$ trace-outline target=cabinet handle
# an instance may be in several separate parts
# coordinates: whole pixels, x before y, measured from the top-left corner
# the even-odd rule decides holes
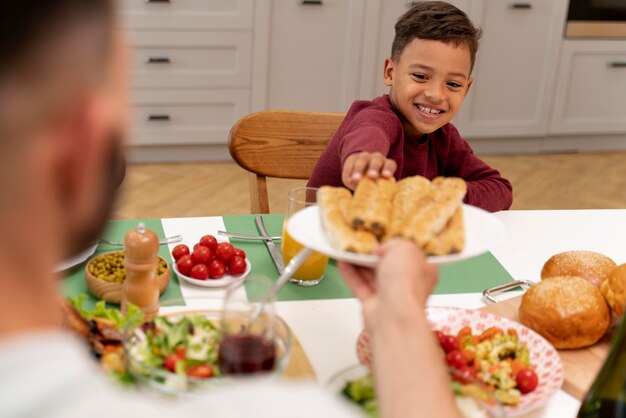
[[[147,116],[147,121],[169,121],[171,120],[171,116],[168,114],[151,114]]]
[[[145,0],[146,3],[171,3],[171,0]]]
[[[303,5],[322,5],[324,1],[320,0],[300,0],[299,3]]]
[[[527,10],[532,8],[533,7],[531,3],[521,3],[515,2],[517,3],[513,3],[509,4],[509,8],[517,10],[523,9]]]
[[[614,62],[609,62],[608,65],[609,68],[626,68],[626,61],[612,61]]]
[[[145,60],[146,63],[151,64],[169,64],[173,62],[173,60],[169,57],[147,57]]]

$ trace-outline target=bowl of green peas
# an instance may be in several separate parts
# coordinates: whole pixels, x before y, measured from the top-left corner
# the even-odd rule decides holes
[[[86,283],[89,290],[95,297],[102,299],[110,303],[117,304],[121,303],[122,285],[126,277],[126,271],[124,265],[124,251],[118,251],[104,253],[90,260],[86,267],[85,271]],[[165,290],[169,283],[171,274],[169,264],[160,256],[155,274],[161,295]]]

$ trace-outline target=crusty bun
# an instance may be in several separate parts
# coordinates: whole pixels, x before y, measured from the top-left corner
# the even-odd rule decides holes
[[[588,251],[568,251],[552,256],[544,265],[540,275],[542,279],[559,276],[572,276],[581,277],[587,280],[598,289],[601,284],[615,268],[617,265],[613,260],[599,253]]]
[[[622,264],[613,270],[607,279],[600,285],[600,291],[606,300],[612,311],[615,319],[618,320],[624,315],[626,300],[626,264]]]
[[[534,285],[523,295],[519,311],[519,318],[521,323],[536,331],[549,341],[558,349],[573,349],[589,346],[601,339],[608,329],[611,322],[610,312],[606,302],[598,290],[585,279],[578,277],[564,276],[566,277],[555,277],[541,281]]]

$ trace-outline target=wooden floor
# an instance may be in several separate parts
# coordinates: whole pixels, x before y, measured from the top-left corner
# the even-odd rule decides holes
[[[482,157],[485,161],[497,169],[512,182],[514,190],[514,201],[512,209],[557,209],[626,208],[626,152],[610,153],[554,154],[541,155],[493,156]],[[246,172],[233,163],[197,163],[193,164],[146,164],[129,166],[115,214],[117,219],[205,216],[249,213],[248,185]],[[304,185],[305,181],[269,179],[270,209],[272,213],[284,212],[287,192],[292,187]]]

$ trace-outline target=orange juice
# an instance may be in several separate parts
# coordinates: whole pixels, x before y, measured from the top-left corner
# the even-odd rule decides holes
[[[322,278],[328,262],[329,258],[321,253],[313,252],[299,269],[294,274],[292,278],[303,281],[318,281]],[[283,224],[282,238],[281,247],[285,265],[303,249],[303,246],[294,240],[286,231],[286,224]]]

